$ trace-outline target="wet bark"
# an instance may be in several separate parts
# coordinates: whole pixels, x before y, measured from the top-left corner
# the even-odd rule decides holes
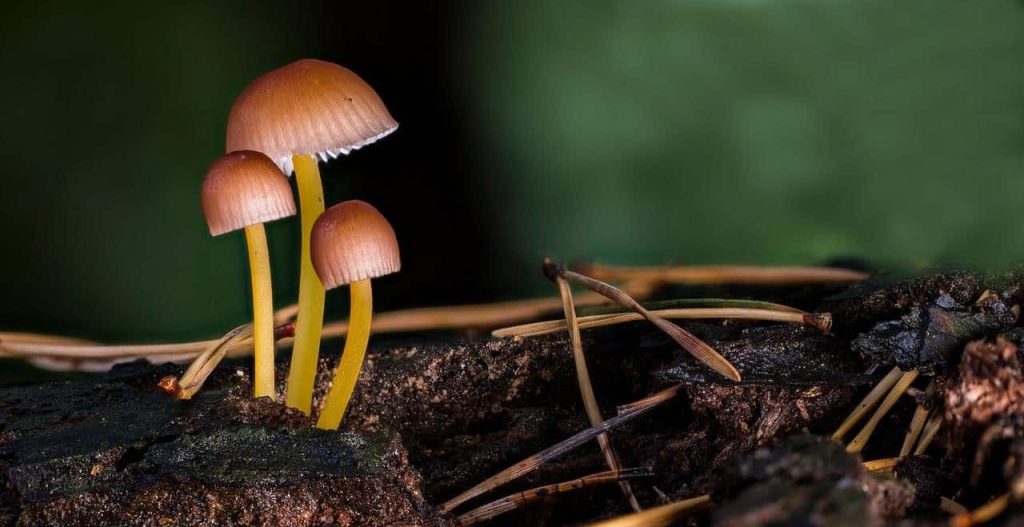
[[[375,338],[342,432],[312,430],[310,419],[269,400],[251,400],[247,360],[224,363],[193,401],[173,401],[155,387],[158,379],[183,368],[135,363],[84,381],[0,389],[0,523],[34,525],[455,525],[453,517],[440,514],[436,506],[494,473],[587,427],[567,339],[560,334],[522,340],[443,334]],[[980,504],[988,496],[970,484],[968,470],[976,452],[953,448],[942,433],[926,456],[911,457],[897,470],[898,484],[879,484],[827,437],[875,382],[893,366],[926,372],[914,385],[921,391],[930,376],[942,381],[934,399],[901,398],[864,451],[865,459],[895,456],[918,401],[941,409],[958,385],[945,380],[958,369],[967,342],[1015,331],[1022,291],[1017,277],[954,273],[901,282],[864,284],[848,288],[677,289],[661,291],[662,298],[711,294],[781,302],[812,311],[832,311],[835,329],[828,336],[813,328],[758,322],[680,322],[684,327],[712,345],[744,374],[737,385],[702,366],[649,324],[642,322],[584,331],[584,345],[598,400],[608,418],[616,407],[681,382],[682,395],[609,434],[626,467],[651,466],[656,476],[632,484],[644,505],[711,492],[719,506],[696,519],[701,524],[744,525],[746,519],[780,518],[792,523],[830,505],[830,524],[884,522],[896,516],[929,521],[937,517],[939,494],[953,493],[968,504]],[[549,498],[494,520],[491,525],[575,525],[630,512],[618,489],[612,484]],[[521,490],[605,470],[596,442],[574,451],[469,506]],[[325,344],[314,406],[323,398],[340,344]],[[788,472],[753,474],[751,462],[790,458]],[[801,478],[792,471],[823,458],[836,466]],[[975,368],[971,386],[978,386],[977,375],[1006,375],[1005,368]],[[281,357],[278,372],[286,371],[288,357]],[[1006,459],[1006,447],[992,455]],[[796,507],[778,510],[780,501]]]

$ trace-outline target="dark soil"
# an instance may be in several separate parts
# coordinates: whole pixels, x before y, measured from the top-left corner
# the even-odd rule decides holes
[[[780,302],[834,316],[833,333],[784,324],[749,322],[681,322],[684,327],[713,345],[743,373],[743,382],[734,385],[702,366],[651,326],[643,322],[584,331],[584,343],[595,390],[606,417],[615,416],[615,408],[681,382],[681,395],[609,433],[625,467],[652,467],[655,476],[631,482],[644,506],[710,493],[716,506],[680,524],[783,525],[947,524],[949,515],[938,508],[942,496],[975,508],[1012,487],[1024,495],[1024,384],[1017,345],[1021,290],[1019,277],[951,273],[892,283],[877,281],[848,288],[692,288],[660,291],[659,297],[727,296]],[[133,363],[91,380],[0,389],[0,525],[458,525],[455,517],[439,513],[438,505],[491,475],[588,427],[569,347],[563,334],[519,340],[425,333],[401,339],[376,338],[342,432],[312,430],[308,418],[269,400],[249,400],[248,361],[225,362],[193,401],[173,401],[155,386],[158,379],[183,367]],[[904,458],[889,477],[865,473],[858,459],[828,437],[865,393],[893,366],[924,372],[883,421],[864,452],[863,459],[894,457],[900,448],[917,402],[941,411],[947,421],[925,455]],[[490,521],[489,525],[581,525],[630,511],[617,485],[604,485],[552,496]],[[455,510],[456,514],[510,493],[607,470],[596,442],[590,442],[526,476]],[[325,345],[317,398],[322,397],[340,344]],[[934,397],[925,397],[924,388],[933,377],[939,386]]]

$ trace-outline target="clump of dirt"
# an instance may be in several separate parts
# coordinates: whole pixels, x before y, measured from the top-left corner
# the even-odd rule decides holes
[[[1005,481],[1018,501],[1024,498],[1024,391],[1024,375],[1017,346],[1007,338],[999,337],[994,342],[974,341],[965,348],[959,368],[955,371],[945,392],[945,421],[949,423],[948,444],[951,451],[973,452],[973,456],[962,456],[955,468],[976,492],[992,491],[992,481]],[[995,478],[986,478],[989,473]]]
[[[957,443],[973,431],[987,428],[997,420],[1024,415],[1024,380],[1017,346],[1008,340],[1000,337],[994,342],[978,341],[972,342],[965,348],[961,362],[945,394],[945,418],[951,425],[951,432]]]
[[[969,306],[962,305],[947,293],[943,293],[931,303],[912,307],[908,313],[897,320],[879,322],[867,332],[860,335],[851,343],[854,349],[888,363],[892,363],[904,370],[916,369],[923,372],[932,373],[948,369],[962,349],[965,341],[975,336],[995,333],[1009,330],[1016,325],[1020,310],[1014,290],[1001,295],[989,292]]]
[[[856,356],[849,353],[838,339],[809,328],[774,325],[754,327],[736,327],[719,335],[705,337],[722,355],[743,372],[744,382],[737,384],[725,381],[699,367],[681,354],[676,355],[668,366],[657,373],[666,380],[683,383],[694,422],[707,429],[702,434],[729,439],[718,443],[709,459],[715,467],[736,455],[765,445],[775,438],[806,430],[824,431],[837,409],[850,403],[857,385],[867,385],[873,378],[863,374],[864,368]]]
[[[957,480],[950,469],[928,456],[911,455],[901,460],[895,469],[895,474],[899,480],[913,487],[914,491],[913,500],[909,508],[905,511],[906,515],[915,514],[930,516],[936,516],[941,515],[941,500],[944,496],[948,498],[956,495],[959,487]]]
[[[890,504],[873,505],[871,497],[864,489],[869,479],[856,458],[846,453],[842,446],[824,437],[799,435],[781,442],[777,447],[758,450],[727,465],[720,475],[711,495],[718,505],[710,516],[712,525],[734,527],[772,525],[859,526],[880,524],[879,508],[890,509]],[[886,500],[880,496],[878,502]]]

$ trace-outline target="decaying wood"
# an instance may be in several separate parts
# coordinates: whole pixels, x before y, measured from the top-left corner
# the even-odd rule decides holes
[[[1020,404],[1019,309],[1023,289],[1018,278],[954,273],[883,285],[756,288],[756,298],[834,315],[832,332],[781,322],[749,320],[683,320],[680,325],[718,351],[743,375],[737,384],[709,370],[643,320],[589,330],[579,335],[604,424],[594,430],[582,405],[570,342],[563,333],[520,339],[438,333],[374,337],[343,431],[315,431],[312,419],[268,399],[250,400],[249,359],[226,357],[190,401],[175,400],[156,388],[161,377],[183,374],[184,365],[131,363],[104,374],[72,382],[0,388],[0,525],[87,525],[97,520],[118,525],[395,525],[458,525],[457,516],[510,495],[576,481],[608,469],[594,439],[603,431],[612,438],[623,467],[650,467],[650,477],[631,481],[638,502],[649,510],[706,494],[714,506],[691,517],[697,525],[758,525],[767,522],[854,525],[899,521],[908,526],[948,518],[948,511],[974,510],[977,519],[997,508],[989,504],[1009,491],[1001,515],[1015,520],[1019,509],[1011,489],[1021,488]],[[480,526],[582,525],[619,518],[632,512],[615,485],[570,485],[574,491],[532,497]],[[869,391],[896,367],[920,372],[878,420],[861,460],[829,437]],[[340,347],[328,342],[322,354],[314,407],[322,401]],[[499,477],[500,492],[487,482],[524,460],[539,460],[513,478]],[[715,294],[749,299],[750,290],[726,287]],[[917,422],[910,453],[905,450],[911,422]],[[668,288],[659,293],[663,299],[679,292]]]

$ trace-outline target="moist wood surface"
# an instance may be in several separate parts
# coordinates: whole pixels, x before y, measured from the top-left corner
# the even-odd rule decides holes
[[[956,407],[957,395],[980,386],[997,391],[1013,384],[985,380],[1019,378],[1018,318],[1021,290],[1017,277],[951,273],[903,281],[877,281],[852,287],[697,288],[660,290],[660,298],[715,295],[774,301],[834,314],[833,334],[785,324],[749,322],[680,322],[714,347],[743,373],[744,381],[735,385],[703,367],[646,322],[584,331],[584,344],[597,397],[607,418],[617,406],[682,382],[683,395],[610,433],[625,466],[650,466],[656,476],[632,483],[644,505],[711,492],[718,506],[696,518],[698,524],[754,525],[766,522],[852,525],[900,520],[920,524],[945,520],[937,502],[942,495],[976,506],[1015,480],[992,467],[1013,464],[1020,408],[1013,394],[987,392],[993,408],[985,423],[970,421],[971,413]],[[155,387],[159,378],[182,368],[134,363],[87,380],[0,389],[0,520],[11,525],[455,525],[453,517],[439,515],[435,506],[506,467],[587,427],[568,343],[562,334],[515,340],[432,332],[401,338],[375,337],[342,432],[310,429],[310,419],[269,400],[251,400],[247,360],[226,362],[193,401],[172,401]],[[916,404],[920,401],[973,426],[945,427],[925,456],[907,458],[896,470],[901,479],[880,479],[863,472],[857,459],[826,438],[874,383],[894,365],[926,373],[914,385],[921,390],[932,376],[941,385],[934,398],[902,397],[864,451],[864,459],[896,456]],[[619,490],[610,484],[543,500],[492,521],[492,525],[577,525],[630,511]],[[456,512],[516,491],[605,470],[599,448],[592,442]],[[341,343],[326,342],[315,397],[322,398]],[[962,362],[967,343],[1006,334],[997,361],[981,350]],[[985,443],[981,437],[995,423],[1011,433]],[[980,469],[974,459],[982,445],[987,453]],[[971,482],[971,471],[985,473],[984,483]],[[286,370],[287,356],[279,361],[278,373]]]

